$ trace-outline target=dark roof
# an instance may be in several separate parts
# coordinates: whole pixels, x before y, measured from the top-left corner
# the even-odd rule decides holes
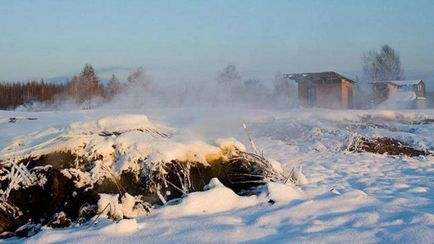
[[[303,73],[285,74],[284,77],[289,79],[298,82],[302,80],[323,81],[332,80],[336,80],[336,79],[340,80],[344,79],[352,83],[356,82],[335,72],[330,71],[332,72],[325,72],[307,73]]]

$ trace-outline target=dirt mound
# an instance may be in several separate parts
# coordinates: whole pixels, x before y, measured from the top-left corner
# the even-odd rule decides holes
[[[282,181],[286,178],[280,173],[274,170],[272,164],[261,156],[241,151],[235,148],[205,164],[201,162],[195,162],[172,160],[168,162],[159,162],[154,164],[141,164],[142,168],[138,172],[125,170],[120,176],[110,175],[97,180],[93,183],[85,184],[91,180],[86,178],[95,166],[91,161],[81,157],[77,162],[78,155],[68,152],[58,152],[34,158],[28,158],[17,163],[1,165],[0,178],[1,187],[0,216],[0,231],[3,237],[18,236],[30,236],[38,232],[44,224],[56,228],[68,226],[73,223],[82,224],[97,214],[97,205],[101,194],[118,194],[119,199],[126,195],[134,197],[135,203],[149,206],[153,204],[163,204],[172,199],[178,198],[190,192],[203,190],[204,186],[215,177],[239,194],[252,194],[252,189],[268,181]],[[148,165],[152,165],[153,169],[145,169]]]
[[[358,136],[352,137],[348,146],[348,151],[353,151],[360,152],[364,151],[367,152],[380,154],[399,155],[404,155],[412,157],[419,156],[426,156],[432,154],[432,153],[414,148],[407,144],[399,140],[393,138],[385,137],[378,137],[370,138],[356,135]]]

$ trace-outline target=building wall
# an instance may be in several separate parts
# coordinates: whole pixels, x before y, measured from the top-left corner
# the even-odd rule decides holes
[[[334,83],[318,84],[317,103],[317,107],[320,107],[336,109],[340,109],[344,108],[342,102],[342,91],[341,84],[340,82],[336,82]]]
[[[307,102],[308,93],[308,89],[310,85],[310,83],[308,82],[299,82],[298,85],[298,96],[300,104],[304,107],[308,106],[308,100]]]
[[[349,108],[349,103],[348,101],[350,86],[346,84],[345,91],[345,104],[343,101],[344,94],[343,93],[343,88],[342,81],[324,83],[326,82],[304,80],[299,82],[298,89],[299,98],[302,106],[311,107],[318,107],[336,109],[344,109]],[[312,90],[316,91],[315,92],[316,98],[312,103],[311,96]]]
[[[354,108],[354,97],[355,97],[353,85],[352,83],[346,80],[343,80],[341,84],[342,97],[341,102],[342,100],[342,108],[345,109],[350,109]]]
[[[425,109],[426,105],[426,94],[425,85],[423,81],[422,81],[417,85],[415,87],[415,92],[417,95],[416,103],[415,108],[418,109]]]
[[[397,86],[392,84],[387,84],[383,83],[381,84],[377,84],[373,86],[374,92],[374,104],[377,105],[387,100],[390,96],[391,95],[397,91]]]
[[[426,92],[425,85],[423,81],[422,81],[416,86],[415,90],[417,91],[415,91],[417,95],[417,97],[426,97]]]
[[[387,86],[387,92],[388,90],[387,94],[388,92],[386,99],[390,97],[390,95],[394,94],[398,89],[399,88],[395,85],[389,84]]]

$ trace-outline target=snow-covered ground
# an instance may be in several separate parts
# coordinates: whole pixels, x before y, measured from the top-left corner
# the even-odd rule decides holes
[[[350,152],[345,149],[355,134],[366,136],[386,136],[396,138],[422,150],[434,150],[434,110],[410,111],[357,111],[307,110],[275,111],[215,108],[211,109],[195,109],[133,110],[126,111],[110,110],[63,112],[43,112],[33,113],[0,111],[0,149],[4,155],[19,148],[22,144],[37,145],[52,136],[84,125],[80,122],[129,114],[129,118],[136,118],[142,125],[147,123],[142,115],[146,115],[151,123],[174,129],[178,141],[202,141],[213,146],[218,138],[233,137],[248,147],[249,142],[241,123],[246,123],[258,147],[267,158],[272,158],[280,162],[287,173],[293,168],[302,169],[307,180],[298,188],[288,185],[270,183],[256,196],[240,197],[214,179],[210,184],[207,191],[191,193],[178,204],[155,209],[147,216],[121,220],[118,224],[102,217],[96,226],[89,227],[85,225],[59,229],[44,228],[42,232],[28,239],[12,239],[7,241],[50,243],[48,242],[93,243],[120,242],[126,243],[141,242],[149,243],[198,242],[256,242],[260,243],[279,242],[351,242],[434,243],[434,156],[418,157],[395,156]],[[118,120],[118,124],[136,125],[130,120]],[[13,124],[9,122],[12,117],[17,118]],[[271,198],[277,203],[272,204],[267,201]],[[104,123],[97,126],[111,126]]]

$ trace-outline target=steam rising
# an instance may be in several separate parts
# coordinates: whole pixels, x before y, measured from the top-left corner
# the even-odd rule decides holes
[[[122,109],[155,108],[204,107],[220,107],[233,106],[245,108],[285,108],[296,105],[296,87],[294,83],[286,79],[280,74],[276,74],[276,76],[268,81],[264,81],[253,78],[243,79],[234,65],[228,65],[222,71],[217,73],[214,80],[205,80],[202,82],[160,82],[154,79],[141,67],[131,72],[127,79],[123,80],[119,80],[113,75],[112,79],[105,86],[108,94],[106,98],[100,97],[92,98],[93,108],[98,109]],[[89,100],[78,105],[70,98],[66,95],[62,95],[52,103],[48,104],[40,103],[33,103],[18,107],[17,110],[37,111],[44,110],[55,110],[59,109],[64,110],[88,109]]]

